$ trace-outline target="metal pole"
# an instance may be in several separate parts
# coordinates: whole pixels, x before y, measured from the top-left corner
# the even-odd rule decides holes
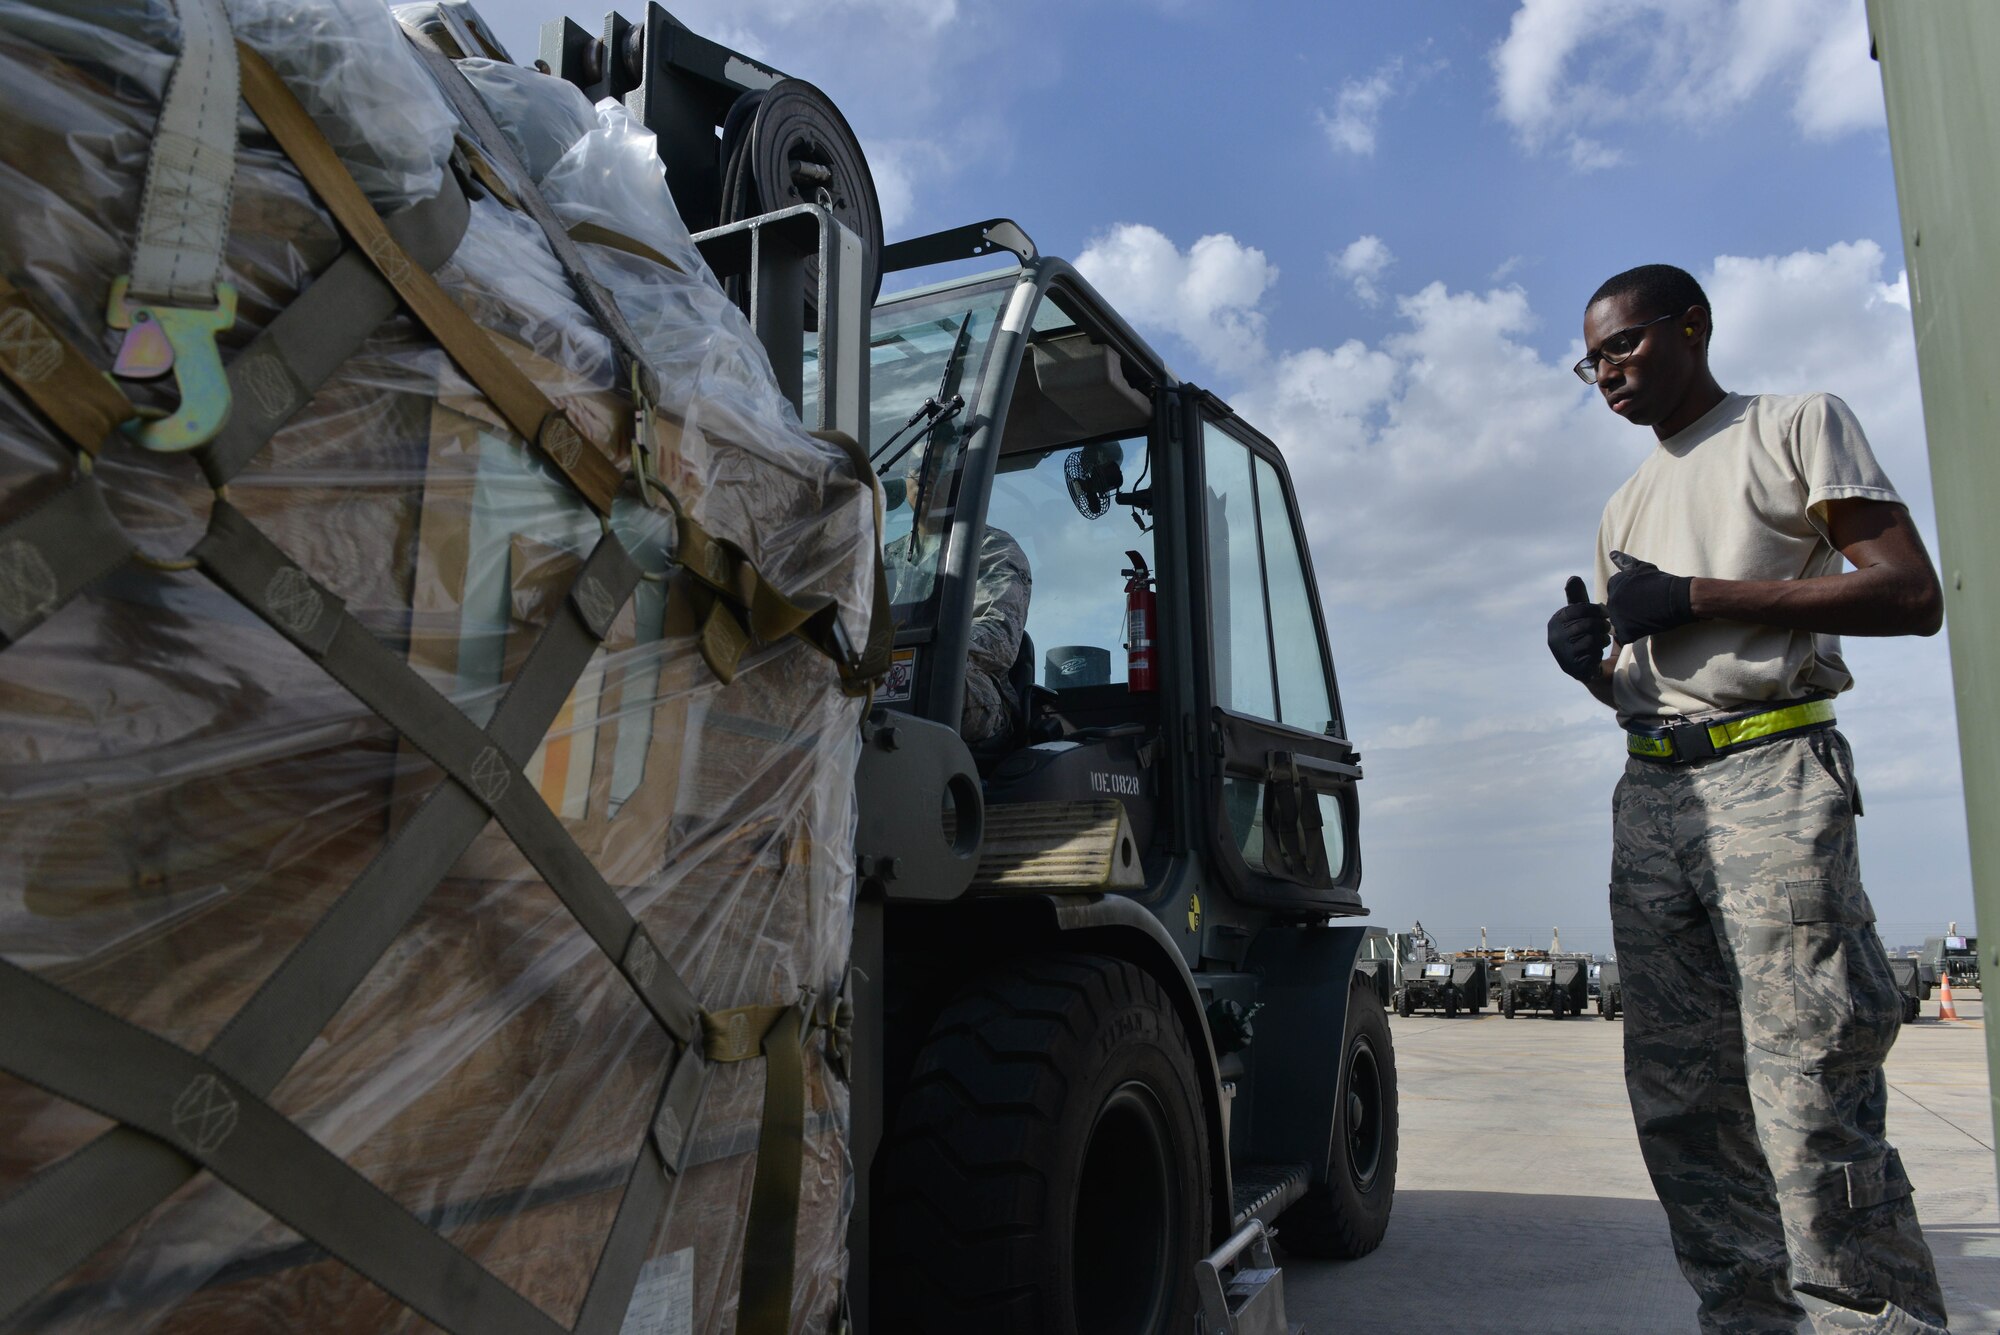
[[[1990,521],[1992,498],[2000,494],[2000,452],[1994,437],[2000,414],[2000,387],[1991,371],[1991,321],[2000,304],[2000,175],[2000,102],[1991,95],[1992,71],[2000,67],[2000,7],[1987,0],[1868,0],[1870,28],[1882,74],[1912,302],[1926,428],[1936,502],[1967,813],[1972,866],[1982,973],[2000,978],[2000,823],[1990,819],[2000,801],[2000,539]],[[2000,1127],[2000,1025],[1985,1025],[1992,1119]]]

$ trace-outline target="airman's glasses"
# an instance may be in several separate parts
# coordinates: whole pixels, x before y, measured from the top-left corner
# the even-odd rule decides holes
[[[1621,365],[1637,351],[1643,340],[1644,331],[1655,325],[1676,318],[1675,314],[1668,314],[1647,322],[1620,330],[1606,337],[1595,352],[1587,354],[1574,365],[1573,372],[1586,384],[1595,384],[1598,379],[1598,368],[1600,361],[1616,366]]]

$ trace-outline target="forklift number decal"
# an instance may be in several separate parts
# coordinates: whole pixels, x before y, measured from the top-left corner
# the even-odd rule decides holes
[[[1120,796],[1139,797],[1140,787],[1138,776],[1103,772],[1090,772],[1092,791]]]

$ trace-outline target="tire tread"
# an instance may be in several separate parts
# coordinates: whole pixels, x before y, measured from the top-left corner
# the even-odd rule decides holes
[[[896,1127],[882,1145],[880,1189],[876,1202],[878,1263],[896,1282],[875,1286],[890,1329],[899,1331],[1024,1332],[1043,1330],[1039,1284],[1005,1282],[1041,1244],[1039,1207],[1052,1187],[1047,1173],[1037,1166],[1058,1136],[1071,1083],[1054,1049],[1075,1046],[1097,1031],[1106,1017],[1133,1006],[1149,1007],[1165,1018],[1182,1053],[1190,1052],[1186,1034],[1159,984],[1135,964],[1108,956],[1056,955],[1017,960],[966,986],[939,1013],[917,1057],[900,1103]],[[1187,1094],[1200,1118],[1200,1097],[1190,1078]]]

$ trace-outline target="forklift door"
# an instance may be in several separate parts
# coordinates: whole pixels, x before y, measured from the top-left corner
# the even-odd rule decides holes
[[[1205,637],[1208,671],[1198,695],[1210,726],[1209,833],[1215,864],[1234,893],[1249,904],[1310,917],[1359,915],[1358,754],[1346,737],[1315,581],[1287,470],[1277,449],[1210,394],[1184,390],[1182,420],[1195,426],[1188,452],[1194,523],[1205,559],[1195,568],[1197,636]]]

